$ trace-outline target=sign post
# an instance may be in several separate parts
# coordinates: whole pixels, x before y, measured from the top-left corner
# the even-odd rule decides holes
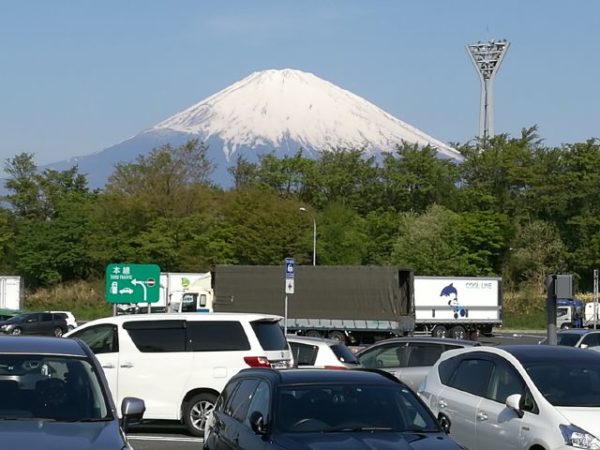
[[[284,334],[287,335],[288,309],[288,294],[294,294],[294,273],[295,263],[293,258],[286,258],[284,263],[285,271],[285,291],[284,316]]]
[[[153,264],[131,264],[115,263],[106,266],[105,277],[105,298],[108,303],[116,304],[125,303],[148,303],[148,312],[150,312],[150,303],[155,303],[159,301],[160,277],[160,266]]]

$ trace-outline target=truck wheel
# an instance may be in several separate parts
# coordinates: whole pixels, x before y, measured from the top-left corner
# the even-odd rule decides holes
[[[449,336],[452,338],[459,339],[465,339],[466,337],[466,331],[464,327],[459,325],[460,326],[455,326],[451,328],[449,332]]]
[[[184,423],[188,431],[195,436],[203,437],[204,433],[204,427],[207,419],[214,407],[217,398],[218,397],[211,393],[203,393],[192,396],[184,405]]]
[[[433,329],[431,333],[432,336],[435,337],[439,338],[443,338],[447,337],[448,332],[446,327],[442,325],[436,325]]]
[[[346,336],[343,332],[335,330],[330,332],[329,332],[328,336],[329,338],[337,341],[342,343],[346,343]]]
[[[321,338],[322,336],[321,332],[317,330],[310,330],[305,333],[305,336],[310,337]]]
[[[564,323],[566,324],[562,324],[560,328],[563,329],[569,329],[571,328],[571,324],[569,323]]]

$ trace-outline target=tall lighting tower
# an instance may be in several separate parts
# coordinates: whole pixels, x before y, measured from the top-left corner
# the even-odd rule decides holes
[[[494,136],[493,96],[492,87],[495,75],[510,44],[505,40],[499,41],[492,41],[485,43],[478,42],[474,44],[470,44],[466,46],[472,61],[478,72],[481,84],[480,109],[480,138],[485,139]]]

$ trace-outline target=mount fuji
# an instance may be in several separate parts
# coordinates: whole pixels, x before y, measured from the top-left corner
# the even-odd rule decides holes
[[[404,142],[421,146],[429,145],[436,149],[440,158],[462,160],[460,153],[451,147],[387,113],[364,99],[310,73],[289,69],[256,72],[207,98],[126,140],[99,152],[55,163],[47,166],[61,171],[77,164],[80,172],[86,174],[91,187],[103,187],[117,162],[133,162],[138,155],[149,153],[152,149],[168,143],[176,147],[191,139],[198,139],[208,144],[208,157],[216,166],[212,181],[222,186],[231,185],[232,181],[226,169],[235,164],[238,154],[250,161],[257,161],[259,155],[272,152],[279,157],[295,154],[301,147],[307,157],[318,157],[319,153],[337,148],[363,149],[366,156],[395,151],[395,146]]]

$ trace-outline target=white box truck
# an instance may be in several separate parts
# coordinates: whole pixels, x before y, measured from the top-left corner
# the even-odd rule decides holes
[[[23,294],[24,290],[22,287],[23,282],[21,276],[0,276],[0,309],[14,311],[22,309],[23,305]]]
[[[491,334],[494,326],[501,325],[502,299],[501,278],[489,277],[450,277],[414,276],[415,331],[430,334],[437,337],[446,337],[463,338],[474,337],[474,333],[487,335]]]

